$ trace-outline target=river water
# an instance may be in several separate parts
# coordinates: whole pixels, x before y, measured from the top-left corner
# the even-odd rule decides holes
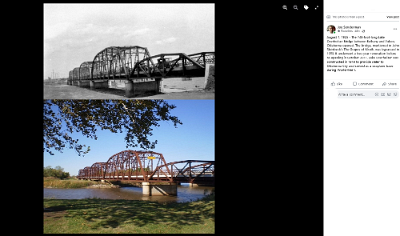
[[[44,188],[44,198],[63,199],[82,199],[89,198],[112,199],[142,200],[156,201],[159,202],[185,202],[194,201],[203,197],[207,194],[210,194],[214,187],[198,186],[192,187],[183,183],[182,185],[178,186],[178,196],[143,196],[142,192],[142,188],[138,187],[128,187],[96,189],[95,188],[67,189]]]

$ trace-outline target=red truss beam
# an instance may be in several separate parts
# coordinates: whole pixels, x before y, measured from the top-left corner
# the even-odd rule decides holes
[[[214,182],[214,167],[215,161],[193,160],[187,160],[167,163],[161,153],[149,151],[142,151],[126,150],[115,154],[108,159],[107,162],[95,162],[92,166],[88,166],[83,169],[79,170],[78,177],[80,179],[95,179],[118,180],[125,180],[141,182],[187,182],[191,183],[202,182]]]

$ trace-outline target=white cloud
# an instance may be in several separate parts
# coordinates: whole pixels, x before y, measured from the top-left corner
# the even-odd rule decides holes
[[[50,39],[55,37],[67,31],[68,27],[72,24],[68,22],[57,23],[53,25],[51,25],[47,22],[45,22],[44,33],[44,39]]]
[[[175,37],[171,37],[166,39],[156,41],[156,44],[162,44],[171,43],[176,41],[176,38]]]
[[[142,28],[144,29],[140,29],[133,31],[133,33],[132,34],[136,36],[137,35],[142,35],[147,33],[150,29],[148,28]]]
[[[119,32],[123,37],[128,38],[126,37],[140,36],[144,35],[150,31],[150,29],[148,28],[139,29],[132,31],[126,30],[126,26],[125,29],[121,29],[121,31]]]

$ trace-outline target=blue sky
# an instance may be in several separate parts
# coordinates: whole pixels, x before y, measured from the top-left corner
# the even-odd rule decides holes
[[[156,55],[162,53],[183,53],[190,54],[194,53],[214,51],[214,33],[215,15],[214,4],[44,4],[44,14],[43,18],[44,28],[44,79],[52,75],[53,70],[58,73],[60,77],[68,77],[69,71],[79,66],[83,62],[93,60],[97,53],[110,46],[137,46],[146,47],[151,55]]]
[[[179,125],[176,129],[172,122],[161,122],[159,127],[153,127],[153,136],[148,137],[150,141],[158,140],[156,147],[153,151],[162,153],[166,161],[168,162],[192,159],[199,160],[214,160],[215,132],[214,100],[165,100],[170,104],[176,105],[176,108],[171,111],[171,115],[175,115],[182,121],[183,125]],[[80,143],[91,147],[91,151],[84,156],[78,156],[76,152],[72,149],[65,148],[62,153],[52,150],[55,155],[50,155],[44,151],[44,166],[60,166],[71,175],[77,175],[78,170],[91,165],[96,162],[106,162],[112,155],[124,150],[133,149],[132,147],[127,148],[124,139],[126,133],[113,133],[99,128],[97,132],[98,140],[89,139],[81,135],[74,133],[71,136],[79,139]],[[135,149],[140,150],[140,147]]]

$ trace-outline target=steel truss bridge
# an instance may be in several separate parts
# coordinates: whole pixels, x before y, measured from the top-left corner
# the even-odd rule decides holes
[[[160,182],[183,183],[201,184],[214,185],[214,176],[215,172],[214,165],[215,161],[193,160],[188,160],[172,162],[167,163],[161,153],[149,151],[142,151],[126,150],[115,154],[109,158],[107,162],[97,162],[90,166],[80,169],[77,177],[78,179],[101,180],[123,181],[146,182]]]
[[[175,77],[200,77],[205,76],[206,64],[215,64],[215,52],[203,52],[187,55],[184,53],[167,53],[151,56],[147,48],[139,46],[112,46],[104,49],[95,55],[94,60],[84,62],[69,72],[69,80],[72,85],[72,81],[97,80],[125,80],[146,79],[155,79]]]

